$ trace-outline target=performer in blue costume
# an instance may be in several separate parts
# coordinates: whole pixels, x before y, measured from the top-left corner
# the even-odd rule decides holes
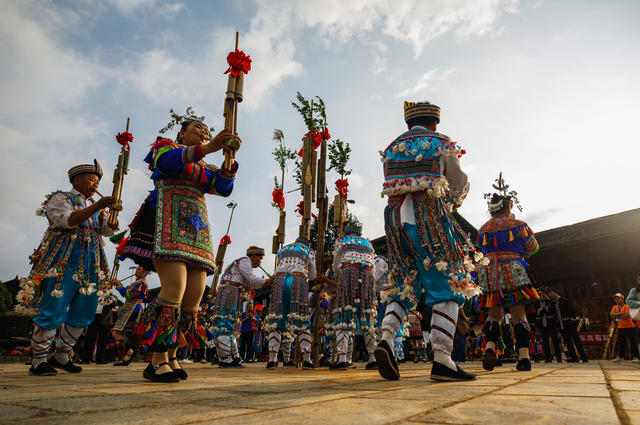
[[[311,347],[310,320],[308,296],[308,281],[317,278],[315,252],[310,247],[310,241],[302,237],[298,237],[294,243],[287,245],[280,249],[277,255],[277,263],[271,289],[271,302],[269,314],[265,318],[265,330],[268,334],[268,340],[269,360],[267,364],[267,369],[275,369],[278,365],[277,356],[282,343],[284,363],[289,363],[290,353],[290,343],[296,337],[303,357],[303,369],[314,369],[311,359]]]
[[[109,215],[105,208],[114,207],[116,197],[104,197],[95,203],[92,196],[96,194],[103,173],[100,165],[95,159],[93,164],[84,164],[72,168],[67,172],[73,188],[70,192],[57,191],[47,196],[40,209],[35,213],[47,217],[49,225],[41,243],[30,258],[33,267],[28,277],[21,282],[21,289],[18,293],[16,311],[24,313],[38,312],[33,320],[35,325],[31,341],[32,353],[32,365],[29,371],[30,375],[56,375],[55,367],[71,373],[80,373],[82,368],[72,363],[68,355],[86,326],[93,322],[99,296],[106,296],[110,285],[107,279],[109,271],[102,244],[102,236],[111,236],[117,228],[107,226]],[[48,354],[59,326],[60,330],[53,357],[47,361]]]
[[[190,341],[196,349],[201,340],[197,335],[197,312],[206,284],[206,275],[214,273],[214,257],[205,194],[228,197],[232,191],[238,164],[234,161],[229,169],[219,168],[203,161],[204,157],[219,150],[239,145],[240,139],[227,128],[211,138],[203,117],[194,115],[193,109],[189,107],[185,116],[175,114],[172,109],[172,121],[159,132],[164,133],[175,125],[181,125],[175,142],[169,139],[158,137],[144,161],[149,164],[155,186],[144,202],[130,226],[131,235],[123,251],[125,256],[149,270],[157,272],[161,282],[161,290],[156,299],[144,313],[142,334],[152,353],[152,361],[143,373],[143,377],[154,382],[174,382],[188,377],[176,359],[177,341]]]
[[[468,254],[473,248],[467,236],[452,216],[452,210],[461,204],[468,190],[467,175],[460,169],[459,158],[464,152],[446,136],[435,131],[440,119],[440,108],[434,104],[405,102],[404,116],[409,130],[398,137],[381,153],[385,178],[382,195],[390,197],[385,212],[385,230],[391,267],[390,287],[385,293],[389,301],[382,324],[382,339],[374,352],[379,372],[384,379],[397,380],[400,375],[393,354],[393,340],[403,322],[408,311],[415,307],[423,291],[426,305],[433,306],[431,342],[436,356],[430,377],[435,380],[473,380],[475,376],[464,371],[453,362],[451,355],[458,313],[458,305],[479,292],[479,288],[473,283],[469,272],[474,266]]]
[[[241,309],[243,300],[252,301],[250,294],[251,290],[261,288],[266,284],[270,284],[271,280],[255,274],[252,270],[259,267],[265,254],[264,249],[256,246],[250,246],[246,252],[246,256],[235,260],[227,266],[221,278],[220,284],[215,288],[216,296],[213,311],[213,325],[211,329],[215,336],[215,341],[220,368],[242,367],[240,356],[235,357],[231,354],[234,350],[231,339],[234,330],[239,323],[239,313]]]
[[[348,359],[353,355],[349,350],[349,342],[354,332],[362,332],[369,357],[366,369],[376,369],[373,353],[376,345],[375,326],[376,303],[374,277],[374,250],[370,242],[361,236],[361,230],[357,226],[348,225],[344,227],[345,235],[337,239],[334,245],[333,270],[337,278],[337,292],[333,304],[334,326],[338,359],[333,369],[346,370],[348,366]]]
[[[517,371],[531,371],[531,363],[529,357],[530,328],[526,316],[526,305],[538,301],[540,297],[526,270],[529,266],[525,259],[538,251],[539,247],[533,232],[525,222],[515,219],[511,211],[514,200],[521,210],[515,191],[509,191],[500,173],[497,184],[492,186],[499,192],[485,194],[492,218],[479,229],[478,242],[486,256],[483,260],[486,266],[478,270],[478,279],[484,293],[477,300],[476,307],[489,309],[489,313],[484,328],[486,343],[486,350],[482,366],[487,370],[493,370],[496,364],[497,358],[495,351],[500,335],[500,326],[504,313],[504,309],[508,308],[512,318],[514,335],[518,349]]]
[[[120,307],[117,320],[113,327],[112,334],[116,341],[121,341],[124,339],[125,350],[124,354],[119,362],[114,363],[114,366],[128,366],[140,344],[140,339],[137,333],[137,328],[141,318],[143,308],[143,304],[146,300],[148,295],[148,286],[146,278],[149,272],[142,266],[138,266],[135,271],[136,280],[126,287],[119,282],[114,282],[121,296],[125,298],[125,303]]]

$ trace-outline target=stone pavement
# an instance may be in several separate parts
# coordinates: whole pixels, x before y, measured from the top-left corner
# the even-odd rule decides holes
[[[517,372],[511,363],[490,372],[483,371],[479,362],[467,363],[466,369],[480,374],[476,381],[465,383],[434,383],[427,378],[430,365],[407,363],[401,365],[401,381],[382,381],[376,372],[363,371],[363,363],[348,371],[330,371],[325,368],[309,371],[280,367],[274,371],[264,370],[264,363],[250,365],[243,369],[225,370],[209,365],[195,364],[185,365],[190,379],[176,384],[155,384],[144,381],[141,376],[144,366],[141,362],[122,369],[107,365],[89,365],[79,376],[62,373],[54,377],[32,377],[27,375],[27,366],[18,364],[0,364],[0,423],[33,424],[229,424],[270,423],[373,424],[381,423],[514,424],[537,423],[560,424],[640,424],[640,366],[627,362],[593,361],[587,364],[537,363],[532,372]]]

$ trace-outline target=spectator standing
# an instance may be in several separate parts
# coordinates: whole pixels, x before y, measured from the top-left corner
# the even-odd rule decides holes
[[[96,351],[96,356],[95,358],[96,364],[107,364],[106,351],[106,345],[107,339],[114,324],[114,318],[113,309],[117,303],[113,296],[110,296],[99,300],[95,315],[94,320],[88,327],[86,335],[85,355],[83,360],[87,363],[91,362],[93,355],[94,347]]]
[[[545,288],[542,292],[542,296],[537,305],[537,324],[539,325],[545,358],[546,363],[552,362],[552,354],[549,339],[551,338],[554,348],[555,356],[558,363],[562,363],[562,350],[557,328],[558,324],[557,314],[552,302],[549,297],[548,288]]]
[[[553,305],[562,335],[568,351],[570,358],[567,362],[578,362],[579,360],[576,352],[576,348],[583,362],[588,362],[588,359],[577,331],[577,315],[570,301],[561,297],[556,288],[548,288],[549,297]]]
[[[253,346],[254,338],[259,326],[260,320],[258,316],[255,313],[252,303],[246,303],[245,312],[242,313],[241,324],[240,349],[240,357],[246,362],[252,361],[254,351]]]
[[[625,358],[627,345],[630,345],[633,358],[632,362],[639,362],[638,346],[635,331],[635,325],[629,314],[629,306],[624,303],[624,295],[617,293],[614,296],[615,304],[612,309],[610,315],[613,321],[615,319],[618,329],[619,356],[612,360],[615,361],[619,361]]]

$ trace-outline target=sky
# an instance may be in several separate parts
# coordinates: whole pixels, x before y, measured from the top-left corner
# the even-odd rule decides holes
[[[207,200],[214,242],[224,236],[230,211],[225,205],[232,200],[238,203],[231,227],[227,262],[243,255],[252,243],[270,250],[279,212],[270,205],[274,176],[281,174],[272,156],[274,128],[283,129],[286,145],[298,150],[306,127],[290,104],[298,90],[306,97],[321,96],[326,103],[330,134],[352,145],[350,186],[351,210],[364,224],[364,235],[372,239],[383,235],[382,166],[377,153],[405,130],[402,107],[404,100],[433,102],[442,107],[440,130],[468,151],[461,161],[472,186],[460,213],[477,228],[489,219],[484,196],[501,170],[511,189],[517,190],[524,211],[516,215],[539,231],[640,207],[636,182],[640,147],[636,124],[640,115],[640,3],[633,1],[403,0],[251,1],[102,0],[62,1],[4,0],[0,23],[0,155],[3,160],[0,169],[0,231],[4,240],[0,253],[0,280],[29,273],[28,258],[46,230],[46,221],[34,213],[48,192],[69,188],[67,169],[97,157],[106,172],[99,191],[108,194],[119,149],[114,137],[130,116],[134,142],[123,197],[122,228],[131,221],[152,184],[143,159],[162,127],[169,121],[169,108],[182,112],[189,105],[214,128],[221,129],[227,53],[232,49],[236,30],[240,32],[240,46],[254,61],[245,81],[245,98],[239,107],[238,130],[244,144],[236,156],[240,166],[232,195],[227,199],[211,196]],[[294,240],[300,220],[293,210],[301,199],[298,192],[287,195],[287,242]],[[223,161],[219,153],[206,158],[216,165]],[[263,262],[269,271],[275,259],[270,253]],[[295,186],[291,175],[287,174],[285,191]],[[114,248],[107,243],[107,256],[113,258]],[[329,173],[330,184],[338,177]]]

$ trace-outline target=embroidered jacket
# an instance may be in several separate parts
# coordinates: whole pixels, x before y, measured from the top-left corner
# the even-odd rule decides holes
[[[333,269],[335,274],[338,275],[341,267],[346,264],[360,264],[374,268],[374,256],[375,252],[370,242],[365,238],[353,235],[346,235],[337,239],[334,246],[334,250]]]
[[[277,257],[276,273],[300,273],[310,280],[316,279],[316,256],[315,251],[303,244],[295,242],[285,246],[278,252]]]

